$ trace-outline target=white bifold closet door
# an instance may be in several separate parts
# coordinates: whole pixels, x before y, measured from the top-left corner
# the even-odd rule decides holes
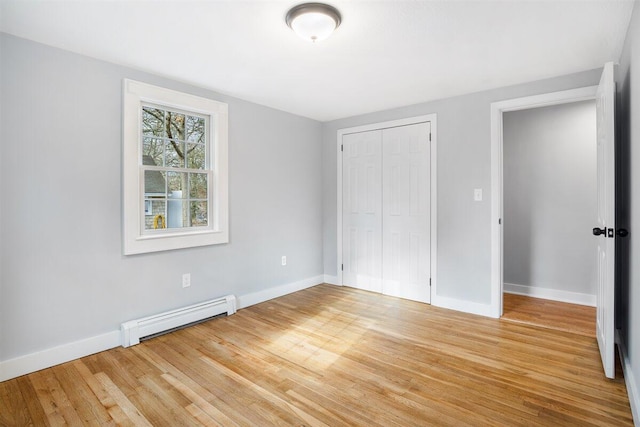
[[[430,122],[345,135],[343,141],[343,284],[358,288],[424,302],[430,302],[430,144],[429,140]]]

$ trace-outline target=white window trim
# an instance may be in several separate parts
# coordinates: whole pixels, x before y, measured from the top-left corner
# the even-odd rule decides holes
[[[228,104],[127,79],[123,79],[123,253],[127,255],[209,245],[225,243],[229,242],[228,210]],[[213,171],[213,185],[210,181],[210,226],[200,230],[196,227],[151,235],[143,233],[141,217],[144,213],[144,182],[141,178],[140,169],[142,156],[141,137],[141,115],[143,103],[151,103],[166,107],[197,113],[209,117],[208,138],[210,142],[210,166]]]

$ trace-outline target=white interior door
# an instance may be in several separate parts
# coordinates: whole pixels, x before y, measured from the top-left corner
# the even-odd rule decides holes
[[[381,156],[382,134],[380,130],[343,135],[343,150],[343,284],[362,289],[382,293],[382,197],[381,178],[382,160]]]
[[[597,122],[597,221],[598,227],[592,231],[598,238],[597,257],[597,278],[598,284],[597,305],[596,334],[605,373],[608,378],[615,378],[614,307],[615,228],[615,165],[614,116],[615,88],[613,63],[607,63],[604,68],[596,96]]]
[[[383,130],[382,143],[382,162],[383,166],[382,181],[382,237],[383,241],[382,260],[382,291],[384,294],[430,303],[430,145],[429,141],[430,123],[426,122]]]

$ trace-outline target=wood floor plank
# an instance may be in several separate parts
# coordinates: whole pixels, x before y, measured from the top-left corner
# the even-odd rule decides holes
[[[10,406],[14,408],[26,407],[29,414],[29,421],[23,425],[46,426],[50,426],[43,408],[39,401],[36,391],[28,376],[22,376],[14,380],[17,385],[18,385],[20,392],[21,403],[16,404],[16,406]],[[11,382],[5,382],[6,385]]]
[[[53,372],[67,397],[68,397],[70,405],[77,413],[83,425],[90,426],[101,426],[116,425],[112,418],[86,382],[76,381],[80,374],[73,364],[64,364],[54,367]]]
[[[234,379],[244,387],[248,388],[256,392],[269,401],[273,405],[278,407],[284,411],[293,413],[310,425],[316,427],[328,427],[328,425],[318,420],[311,415],[305,412],[289,402],[281,398],[276,394],[269,391],[252,381],[208,357],[202,355],[201,359],[213,367],[217,370],[222,371],[226,375]]]
[[[214,419],[207,413],[203,411],[200,407],[195,404],[189,404],[186,408],[189,413],[199,422],[204,426],[209,427],[223,427],[226,425],[220,423]]]
[[[155,340],[144,343],[157,354],[161,354],[168,364],[174,366],[176,370],[183,373],[181,380],[185,381],[184,377],[190,378],[194,384],[198,384],[205,392],[204,396],[210,403],[215,402],[215,406],[243,426],[251,426],[267,422],[256,414],[249,413],[245,410],[256,398],[240,389],[226,377],[218,372],[206,369],[206,365],[199,358],[202,354],[193,343],[189,345],[184,345],[179,333],[175,336],[171,337],[170,346],[166,344],[166,340]],[[174,376],[180,377],[178,373]]]
[[[37,372],[31,379],[49,422],[53,425],[81,425],[82,421],[75,410],[72,406],[66,394],[62,388],[53,371],[52,367],[49,373],[43,371]]]
[[[95,356],[91,356],[71,362],[83,381],[89,387],[100,402],[102,406],[108,413],[116,425],[121,426],[128,426],[133,425],[133,421],[129,419],[121,407],[117,403],[104,386],[98,379],[89,369],[85,363]]]
[[[208,419],[199,413],[204,412],[210,419],[223,425],[232,427],[243,425],[238,423],[228,416],[218,408],[209,403],[216,400],[216,397],[186,374],[152,351],[146,346],[138,346],[132,349],[141,354],[154,364],[165,373],[160,376],[192,402],[186,407],[189,412],[205,419]],[[222,408],[227,411],[230,408]]]
[[[201,425],[189,413],[186,408],[191,402],[174,389],[170,387],[166,387],[166,383],[162,378],[150,376],[145,376],[138,379],[141,384],[137,389],[137,394],[136,399],[131,401],[138,407],[143,407],[146,418],[155,426],[197,425]]]
[[[191,425],[244,427],[304,425],[311,426],[527,426],[534,425],[625,426],[633,423],[623,377],[608,381],[603,375],[597,344],[593,336],[564,328],[549,329],[518,322],[480,317],[343,287],[320,285],[238,311],[234,316],[219,318],[143,342],[135,347],[110,350],[0,384],[0,425]],[[564,315],[547,303],[539,301],[523,311],[531,319],[563,320]]]
[[[211,421],[221,425],[234,427],[239,425],[221,411],[204,399],[204,398],[174,377],[169,374],[163,374],[162,377],[164,379],[175,388],[185,395],[185,396],[193,402],[189,404],[186,407],[192,414],[197,413],[195,414],[205,413]],[[198,411],[194,410],[198,407]]]
[[[112,381],[105,373],[101,372],[94,375],[96,378],[113,400],[124,413],[131,422],[137,426],[151,427],[153,425],[142,414],[142,408],[139,408],[132,404],[130,400],[126,396]]]
[[[0,411],[0,426],[8,425],[32,425],[32,419],[29,410],[22,393],[18,382],[7,382],[9,381],[0,383],[0,408],[5,407],[9,407],[15,409],[12,411]]]

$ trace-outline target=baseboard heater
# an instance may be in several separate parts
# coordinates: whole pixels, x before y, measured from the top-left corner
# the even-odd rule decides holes
[[[229,315],[236,313],[236,299],[234,295],[229,295],[224,297],[207,301],[189,306],[142,318],[125,322],[121,324],[121,330],[122,346],[127,347],[138,344],[143,339],[155,336],[175,330],[192,324],[201,322],[208,319],[225,313]]]

